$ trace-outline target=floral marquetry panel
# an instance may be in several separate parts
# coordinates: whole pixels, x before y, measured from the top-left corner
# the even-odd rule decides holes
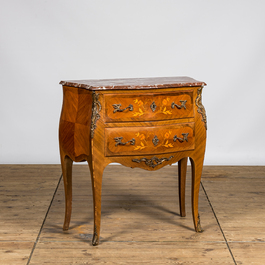
[[[164,126],[144,127],[131,127],[130,129],[126,128],[105,128],[105,156],[132,155],[169,153],[178,151],[191,150],[195,149],[194,127],[194,123],[185,123],[181,124],[176,124]]]
[[[106,122],[135,121],[160,120],[167,120],[179,118],[189,118],[194,117],[193,104],[193,90],[187,90],[185,91],[180,91],[172,93],[163,94],[159,93],[147,94],[149,93],[134,95],[130,94],[126,94],[118,95],[109,94],[105,96],[105,118]]]

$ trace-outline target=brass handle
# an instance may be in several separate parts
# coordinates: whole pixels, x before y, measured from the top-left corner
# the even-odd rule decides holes
[[[184,108],[186,111],[186,104],[187,100],[180,100],[181,105],[175,104],[174,101],[171,105],[171,107],[173,110],[175,106],[179,109]]]
[[[155,156],[154,157],[150,159],[145,158],[139,159],[141,160],[137,159],[132,159],[132,162],[140,163],[141,162],[145,162],[146,165],[150,167],[154,168],[159,165],[163,163],[164,161],[168,161],[172,159],[175,156],[171,156],[168,158],[165,157],[161,158],[160,159]]]
[[[125,144],[130,143],[132,145],[136,144],[135,143],[135,139],[133,138],[130,140],[124,143],[122,141],[123,137],[115,137],[114,139],[116,142],[115,146],[120,145],[127,145]]]
[[[118,112],[122,112],[126,110],[127,109],[129,109],[129,111],[133,111],[133,105],[131,104],[127,107],[123,109],[120,109],[121,105],[122,104],[113,104],[114,111],[113,112],[113,113]]]
[[[156,105],[154,101],[150,106],[151,110],[154,112],[155,111],[157,106]]]
[[[182,136],[183,134],[183,138],[177,137],[177,136],[176,134],[173,138],[173,141],[176,142],[177,140],[181,142],[187,141],[188,143],[188,137],[189,133],[183,133]]]

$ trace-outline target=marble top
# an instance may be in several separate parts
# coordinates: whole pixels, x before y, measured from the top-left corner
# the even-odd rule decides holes
[[[164,88],[168,88],[191,87],[195,87],[199,86],[200,87],[206,85],[206,83],[193,79],[189,77],[156,77],[154,78],[137,78],[115,79],[99,79],[77,80],[61,81],[60,84],[64,86],[76,87],[91,90],[105,90],[126,89],[145,89]]]

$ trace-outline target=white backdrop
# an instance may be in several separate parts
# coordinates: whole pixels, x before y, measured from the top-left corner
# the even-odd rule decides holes
[[[0,163],[59,163],[58,138],[58,125],[62,101],[62,89],[58,84],[60,80],[106,78],[144,77],[165,76],[189,76],[209,84],[203,89],[203,103],[207,111],[208,123],[208,136],[205,165],[265,165],[265,113],[264,109],[265,89],[264,81],[265,69],[265,1],[251,0],[224,0],[220,1],[200,0],[185,1],[171,0],[54,0],[0,0],[0,148]]]

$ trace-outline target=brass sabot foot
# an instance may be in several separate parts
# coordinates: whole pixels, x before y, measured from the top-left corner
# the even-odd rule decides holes
[[[196,232],[201,233],[203,232],[203,230],[200,223],[200,216],[198,213],[198,219],[196,228]]]
[[[95,233],[94,233],[92,241],[92,245],[95,246],[97,246],[99,243],[99,239],[97,234]]]

